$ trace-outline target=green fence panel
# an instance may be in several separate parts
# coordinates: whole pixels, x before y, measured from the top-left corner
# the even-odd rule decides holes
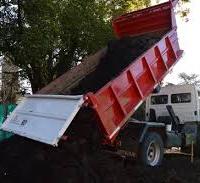
[[[2,130],[0,130],[0,142],[8,138],[9,138],[14,134],[7,132],[6,132]],[[3,106],[4,105],[0,104],[0,127],[4,121],[4,119]],[[9,114],[15,109],[16,105],[17,104],[8,104],[7,108],[8,110],[8,114]]]

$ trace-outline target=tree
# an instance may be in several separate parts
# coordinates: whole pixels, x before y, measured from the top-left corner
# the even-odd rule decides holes
[[[55,48],[57,48],[59,34],[58,33],[57,13],[58,10],[56,2],[50,0],[30,1],[21,1],[23,0],[12,1],[6,0],[8,1],[2,1],[3,4],[1,5],[3,8],[2,12],[1,27],[1,51],[5,58],[11,60],[15,65],[19,66],[22,70],[22,75],[30,80],[32,86],[33,92],[37,91],[40,88],[49,82],[52,77],[51,66],[53,63],[52,54]]]
[[[11,104],[15,104],[17,99],[17,96],[19,92],[19,87],[18,72],[19,68],[16,67],[9,63],[4,62],[6,61],[1,61],[0,65],[1,69],[1,74],[0,72],[1,78],[0,76],[1,81],[0,88],[0,98],[1,104],[3,108],[3,116],[5,120],[9,112],[8,107]]]
[[[131,9],[137,9],[149,6],[150,4],[150,0],[71,0],[0,0],[0,54],[17,66],[21,68],[20,76],[29,79],[34,93],[75,65],[86,55],[93,53],[100,48],[105,46],[108,41],[113,38],[113,35],[111,27],[111,19],[114,17]]]
[[[200,80],[199,75],[195,74],[187,74],[183,72],[179,74],[179,78],[183,81],[179,84],[193,84],[197,86],[200,86]]]

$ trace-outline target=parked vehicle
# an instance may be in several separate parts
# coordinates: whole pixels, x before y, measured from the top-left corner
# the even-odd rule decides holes
[[[186,84],[184,85],[173,85],[167,86],[162,88],[160,92],[156,94],[152,94],[147,100],[146,105],[146,119],[147,121],[152,120],[150,114],[149,116],[150,112],[151,109],[155,111],[157,118],[161,116],[169,116],[169,114],[166,109],[167,104],[172,106],[175,113],[180,124],[183,125],[188,122],[191,123],[195,122],[195,123],[200,121],[200,90],[197,86],[193,85]]]
[[[177,29],[173,7],[174,7],[177,1],[169,1],[156,6],[123,15],[113,20],[113,25],[114,31],[118,39],[109,43],[107,47],[87,58],[83,62],[66,73],[45,87],[35,95],[28,96],[22,101],[2,127],[4,130],[45,143],[57,146],[59,141],[64,135],[66,139],[84,139],[94,146],[101,144],[107,147],[112,151],[141,158],[144,163],[151,166],[156,166],[161,163],[163,156],[163,150],[166,145],[166,127],[165,123],[152,122],[146,121],[142,122],[131,119],[132,115],[147,97],[154,91],[158,90],[160,83],[182,56],[183,51],[180,49],[177,34]]]
[[[161,89],[161,91],[157,94],[153,94],[148,97],[146,104],[146,121],[155,121],[165,123],[166,129],[167,143],[167,147],[182,147],[182,150],[186,149],[186,147],[191,146],[192,143],[196,144],[195,149],[196,155],[200,155],[199,147],[200,143],[199,133],[200,128],[199,124],[200,120],[200,89],[194,85],[185,84],[187,85],[173,85],[167,86]],[[172,111],[172,115],[168,113],[170,107]],[[172,134],[174,138],[170,138]]]

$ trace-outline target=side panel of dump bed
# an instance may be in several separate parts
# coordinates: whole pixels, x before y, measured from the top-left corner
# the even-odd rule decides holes
[[[2,129],[31,139],[55,146],[57,146],[60,139],[80,109],[84,101],[82,96],[70,96],[48,95],[33,95],[31,96],[27,96],[16,108],[6,120],[2,125]]]
[[[122,25],[120,28],[120,18],[116,20],[118,25],[114,25],[114,26],[119,37],[129,35],[136,34],[136,32],[143,33],[147,31],[153,30],[153,24],[152,24],[145,28],[137,29],[135,32],[134,25],[135,20],[140,24],[144,19],[144,22],[154,22],[154,19],[152,20],[153,13],[160,14],[164,13],[164,19],[159,26],[164,22],[165,28],[169,28],[169,32],[155,45],[145,53],[135,60],[117,77],[101,89],[95,94],[91,93],[87,95],[89,103],[95,110],[99,120],[99,123],[108,141],[113,141],[121,128],[125,123],[133,114],[134,112],[154,89],[159,84],[180,58],[182,54],[179,46],[172,6],[171,1],[152,8],[146,9],[143,16],[139,19],[141,15],[141,10],[139,14],[133,13],[135,19],[129,14],[126,16],[122,16]],[[129,30],[126,25],[126,21],[129,25]]]
[[[101,127],[109,140],[112,140],[120,129],[124,124],[132,115],[134,112],[146,98],[163,79],[167,73],[171,70],[174,65],[178,61],[182,54],[182,52],[179,47],[177,35],[176,31],[172,30],[172,31],[158,43],[154,47],[149,50],[126,69],[116,78],[110,82],[104,87],[95,94],[88,94],[89,101],[95,110],[99,119]]]

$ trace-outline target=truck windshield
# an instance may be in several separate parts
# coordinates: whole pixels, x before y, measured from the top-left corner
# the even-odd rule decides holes
[[[171,103],[190,103],[191,101],[191,93],[180,93],[178,94],[172,94],[171,97]]]
[[[168,102],[168,95],[159,95],[157,96],[152,96],[151,99],[151,103],[152,105],[161,104],[167,104]]]

